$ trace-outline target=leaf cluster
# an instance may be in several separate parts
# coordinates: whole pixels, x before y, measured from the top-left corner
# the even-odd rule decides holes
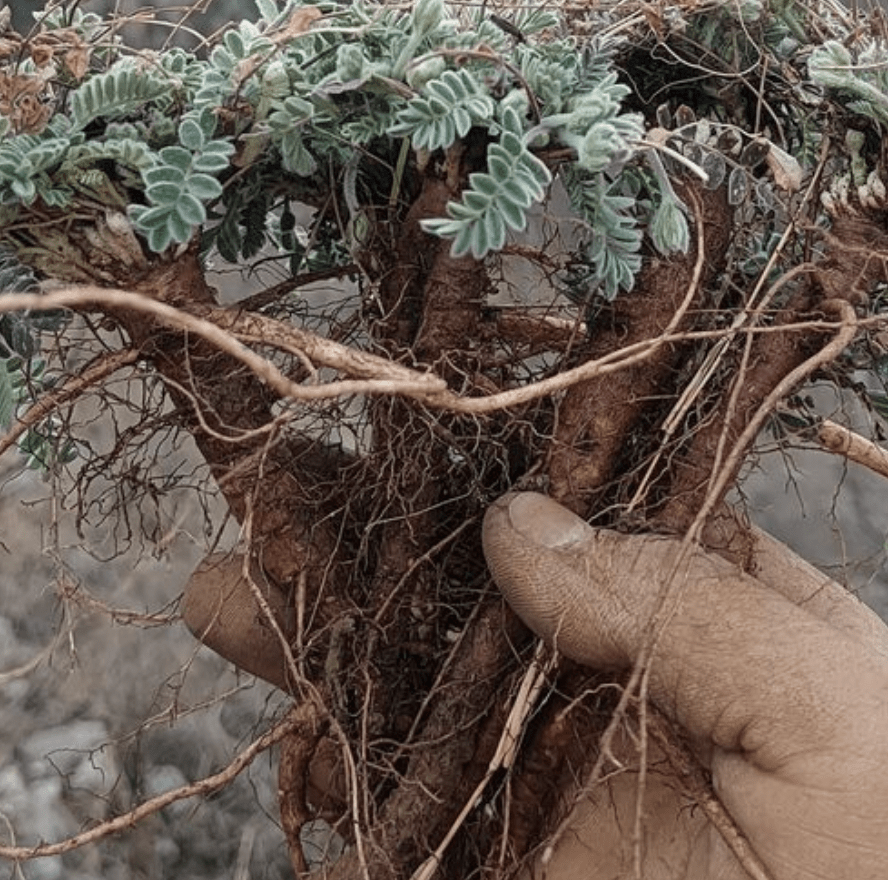
[[[508,232],[523,229],[528,208],[543,196],[551,175],[537,151],[548,144],[581,142],[581,160],[597,170],[627,160],[639,129],[635,116],[620,110],[626,87],[618,84],[603,51],[577,50],[573,38],[553,36],[559,17],[551,10],[523,10],[510,22],[476,10],[465,14],[439,0],[421,0],[409,12],[365,1],[343,6],[266,0],[257,22],[242,21],[225,31],[206,59],[176,48],[149,58],[115,55],[95,41],[87,75],[58,92],[55,114],[43,131],[8,133],[0,142],[0,195],[9,207],[26,210],[40,204],[69,209],[85,198],[130,206],[129,219],[149,250],[160,253],[202,231],[227,259],[247,258],[273,236],[284,204],[328,187],[330,179],[344,181],[357,151],[408,138],[419,156],[447,150],[478,129],[488,133],[487,168],[472,175],[464,195],[430,231],[453,238],[455,251],[482,256],[502,246]],[[67,24],[57,17],[43,18],[44,29],[84,24],[76,12]],[[308,11],[324,18],[317,26],[290,27]],[[226,192],[243,184],[254,194],[248,199]]]
[[[388,130],[390,136],[410,136],[414,149],[432,151],[447,148],[468,134],[472,127],[477,125],[488,126],[494,114],[494,103],[481,82],[477,81],[470,71],[463,69],[457,71],[445,69],[439,77],[426,81],[423,93],[409,100],[405,108],[397,114],[396,121]]]
[[[223,187],[215,175],[229,167],[229,159],[235,148],[227,139],[213,139],[216,121],[210,109],[183,117],[178,129],[178,143],[160,149],[153,163],[141,171],[148,206],[135,206],[129,211],[136,228],[145,235],[151,251],[161,253],[172,243],[184,243],[190,238],[195,228],[201,226],[207,219],[206,204],[221,196]]]
[[[888,124],[888,46],[873,41],[856,54],[838,40],[828,40],[813,50],[808,61],[808,72],[812,83],[844,97],[848,109],[882,125]]]
[[[249,259],[270,242],[297,263],[305,256],[298,236],[282,233],[282,221],[292,202],[318,204],[326,192],[344,211],[339,230],[327,223],[322,234],[337,237],[343,254],[364,207],[355,183],[367,166],[364,155],[386,165],[407,140],[414,155],[412,165],[392,167],[388,202],[401,190],[404,175],[435,161],[473,136],[485,145],[484,167],[469,175],[462,194],[425,228],[452,241],[453,252],[483,258],[524,228],[530,206],[544,197],[556,168],[590,232],[577,255],[586,263],[588,280],[609,298],[632,287],[645,233],[664,254],[687,247],[685,208],[662,178],[640,191],[633,181],[652,179],[647,133],[653,122],[629,106],[634,95],[621,69],[634,34],[606,10],[585,13],[603,24],[601,38],[580,38],[566,10],[528,7],[503,16],[438,0],[419,0],[410,9],[364,0],[351,3],[258,0],[259,20],[233,23],[205,56],[174,47],[151,55],[126,54],[103,38],[95,17],[75,10],[40,17],[40,29],[51,34],[73,28],[90,53],[79,79],[57,58],[57,76],[46,96],[54,111],[43,128],[22,131],[0,112],[0,209],[7,221],[45,207],[68,211],[83,207],[124,209],[147,250],[159,254],[199,234],[227,260]],[[732,71],[790,65],[807,78],[800,101],[819,88],[840,96],[848,111],[887,121],[884,48],[874,44],[854,55],[841,40],[826,40],[805,54],[803,41],[815,39],[800,3],[747,0],[740,4],[666,7],[649,21],[651,33],[675,43],[677,54],[703,51],[713,67],[712,92],[719,92]],[[813,156],[817,132],[810,126],[796,144],[799,155]],[[731,173],[738,205],[749,194],[749,173]],[[791,137],[804,130],[806,113],[798,113],[781,128]],[[706,174],[719,164],[718,144],[699,158]],[[338,246],[317,234],[309,237],[318,250],[333,254]],[[37,66],[29,61],[18,72],[37,77]],[[727,124],[727,108],[714,110],[718,123]]]
[[[636,220],[637,196],[625,189],[625,181],[609,181],[603,174],[594,174],[578,169],[562,173],[562,177],[575,210],[587,220],[589,230],[580,250],[581,259],[575,263],[564,279],[567,294],[575,301],[590,304],[597,292],[609,301],[614,299],[621,290],[631,290],[642,261],[643,229]]]
[[[460,203],[452,202],[447,205],[448,218],[424,220],[423,228],[440,236],[453,238],[452,252],[455,257],[470,254],[477,258],[500,249],[505,242],[508,229],[522,230],[526,222],[526,212],[533,202],[542,198],[551,176],[547,166],[530,152],[520,134],[520,120],[513,109],[507,108],[504,114],[500,139],[489,146],[487,158],[488,171],[471,173],[469,183]]]

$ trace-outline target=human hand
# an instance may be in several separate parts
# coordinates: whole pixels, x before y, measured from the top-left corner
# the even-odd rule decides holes
[[[196,638],[239,668],[288,692],[292,682],[282,640],[293,638],[293,622],[286,598],[268,579],[255,562],[246,565],[242,554],[215,553],[205,558],[192,574],[185,588],[182,612],[184,621]],[[261,607],[257,596],[264,600],[265,608]],[[250,578],[244,576],[248,569]]]
[[[484,550],[494,578],[514,610],[539,636],[576,661],[599,668],[630,668],[641,651],[666,580],[675,577],[674,603],[652,659],[648,693],[653,702],[701,744],[719,798],[774,880],[833,878],[872,880],[888,876],[888,641],[884,626],[851,595],[765,536],[758,538],[755,579],[718,557],[697,550],[679,560],[679,540],[596,530],[544,495],[522,493],[507,496],[491,506],[484,523]],[[748,876],[705,819],[685,808],[668,779],[652,774],[648,792],[644,878],[699,880]],[[628,876],[625,837],[635,782],[625,773],[614,778],[606,795],[578,806],[545,874],[548,880],[590,880]]]

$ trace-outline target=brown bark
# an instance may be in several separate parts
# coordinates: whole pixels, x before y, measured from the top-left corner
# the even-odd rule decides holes
[[[527,735],[527,743],[511,781],[512,795],[509,828],[510,855],[517,861],[527,855],[557,824],[573,803],[573,796],[585,772],[597,753],[599,739],[611,715],[618,687],[607,676],[562,660],[563,672],[559,677],[553,694],[542,708]]]
[[[442,526],[457,508],[447,496],[447,485],[435,476],[446,470],[451,438],[458,443],[459,421],[424,411],[419,405],[403,399],[382,399],[370,403],[378,481],[384,481],[386,493],[375,493],[367,525],[376,548],[364,611],[373,620],[374,632],[356,658],[356,668],[365,669],[370,680],[369,735],[392,735],[392,720],[400,717],[416,726],[415,714],[432,680],[417,690],[414,677],[391,662],[409,645],[421,645],[424,631],[440,629],[439,616],[448,612],[437,560],[428,554],[441,538]],[[500,677],[513,661],[509,636],[515,636],[515,620],[508,628],[502,607],[497,604],[473,622],[445,678],[438,682],[428,715],[403,753],[409,757],[398,785],[379,801],[377,816],[369,829],[365,852],[370,878],[403,877],[412,871],[445,831],[483,771],[484,755],[479,754],[478,723],[495,706]],[[387,312],[374,328],[380,344],[393,352],[408,344],[412,359],[432,367],[460,390],[471,381],[472,364],[464,359],[468,341],[478,337],[483,290],[487,282],[483,264],[472,258],[452,258],[447,244],[422,233],[418,223],[422,217],[439,215],[453,193],[444,182],[429,177],[399,232],[393,267],[381,285],[380,298]],[[361,876],[356,850],[334,867],[332,877]]]
[[[447,672],[438,685],[437,697],[415,739],[402,745],[409,758],[398,785],[382,803],[365,835],[361,854],[355,846],[321,875],[328,880],[349,880],[366,876],[373,880],[409,877],[444,835],[481,778],[496,745],[495,737],[484,736],[483,718],[496,710],[505,676],[513,662],[515,652],[527,638],[527,631],[500,602],[487,604],[470,623]]]
[[[682,358],[682,347],[668,344],[641,365],[628,367],[618,373],[579,383],[568,391],[558,411],[557,425],[548,467],[553,497],[580,514],[588,514],[598,493],[614,473],[621,455],[633,430],[657,396],[672,393],[671,379]],[[590,360],[661,334],[669,325],[690,290],[697,258],[696,245],[687,254],[667,259],[653,258],[647,261],[633,291],[615,302],[609,326],[593,327],[591,339],[582,357]],[[730,211],[724,192],[700,190],[698,194],[704,230],[704,270],[686,315],[676,330],[692,327],[697,311],[705,305],[706,287],[722,263],[730,238]]]
[[[312,758],[326,729],[318,707],[309,703],[302,708],[303,722],[282,740],[280,753],[278,795],[282,828],[289,839],[299,839],[299,834],[304,824],[315,816],[307,803]],[[306,863],[301,848],[290,846],[290,853],[294,872],[297,877],[306,870]]]
[[[822,290],[822,300],[837,299],[856,305],[866,304],[873,286],[888,279],[888,218],[883,211],[881,216],[872,212],[859,215],[840,215],[833,218],[830,231],[826,235],[828,246],[827,258],[817,266],[816,279]]]
[[[720,467],[719,459],[732,449],[752,416],[775,386],[793,369],[805,361],[816,348],[820,337],[809,332],[791,331],[759,335],[751,344],[748,369],[740,374],[735,373],[740,352],[734,352],[729,361],[735,365],[732,378],[739,384],[735,394],[731,394],[732,384],[726,389],[720,389],[714,405],[694,434],[687,448],[674,456],[669,475],[669,492],[666,502],[651,518],[652,525],[677,533],[683,533],[691,524],[703,504],[714,469]],[[775,318],[774,327],[796,324],[810,315],[812,295],[809,284],[805,284],[801,290]],[[741,458],[728,482],[730,488],[742,462]],[[720,541],[711,549],[719,549],[725,538],[717,539],[713,532],[711,539]]]
[[[824,340],[826,334],[806,329],[792,329],[792,325],[833,317],[830,302],[843,301],[859,306],[868,299],[868,293],[874,284],[888,279],[888,235],[876,222],[859,217],[835,218],[829,238],[831,245],[826,259],[803,278],[797,291],[773,319],[772,327],[787,327],[786,332],[771,332],[757,336],[749,346],[748,368],[733,378],[736,384],[720,390],[702,425],[697,428],[688,447],[673,458],[668,499],[651,519],[652,524],[681,534],[689,527],[703,504],[714,470],[723,466],[718,460],[734,450],[739,437],[765,399],[782,379],[814,353]],[[715,524],[708,531],[709,547],[721,551],[737,541],[727,536],[733,531],[729,519],[723,519],[721,537]],[[746,450],[740,450],[718,503],[733,485],[744,459]],[[739,352],[734,352],[733,363],[739,363]]]
[[[331,527],[318,527],[312,508],[334,483],[337,469],[345,462],[334,453],[304,439],[284,439],[268,429],[273,423],[272,407],[277,398],[252,371],[205,341],[161,328],[141,315],[120,310],[113,315],[165,381],[182,422],[195,441],[237,520],[242,523],[250,513],[253,550],[270,577],[286,588],[297,574],[308,569],[312,583],[319,587],[328,574],[328,563],[338,539]],[[194,247],[178,259],[156,265],[151,272],[131,281],[131,289],[157,300],[193,312],[216,304],[213,290],[207,285]]]

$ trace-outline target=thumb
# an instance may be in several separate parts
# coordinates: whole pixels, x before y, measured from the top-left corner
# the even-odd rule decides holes
[[[680,558],[680,541],[655,536],[627,535],[592,527],[552,500],[532,492],[505,496],[488,509],[483,528],[484,551],[494,578],[510,605],[532,630],[573,660],[597,667],[630,667],[640,654],[662,591],[670,578],[677,578],[674,610],[660,634],[651,664],[650,694],[656,703],[691,733],[729,751],[740,751],[763,770],[775,770],[800,753],[825,755],[845,743],[859,752],[860,737],[886,727],[886,665],[877,655],[720,558],[697,550]]]
[[[182,618],[196,638],[242,670],[259,677],[285,690],[289,689],[286,658],[280,641],[259,605],[248,580],[243,577],[244,561],[242,555],[214,554],[205,559],[192,574],[185,588]],[[251,576],[261,591],[278,624],[287,636],[292,636],[292,622],[285,596],[265,579],[257,565],[252,564]]]

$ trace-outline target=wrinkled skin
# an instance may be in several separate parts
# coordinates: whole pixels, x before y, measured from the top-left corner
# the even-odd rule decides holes
[[[691,735],[711,772],[716,792],[774,880],[829,878],[875,880],[888,875],[888,635],[872,613],[837,585],[798,561],[788,568],[772,565],[765,537],[762,564],[753,579],[722,560],[699,551],[680,561],[678,540],[597,531],[545,496],[523,493],[503,498],[488,511],[484,528],[485,553],[495,579],[516,612],[542,637],[573,659],[600,667],[629,668],[639,653],[659,594],[671,570],[677,579],[670,619],[661,632],[651,667],[649,697]],[[652,771],[646,790],[642,875],[648,880],[733,880],[747,876],[700,811],[689,810],[666,778]],[[531,875],[555,880],[600,880],[630,876],[630,837],[635,807],[636,777],[625,772],[578,806],[545,874],[539,864]]]
[[[742,574],[728,562],[698,550],[680,558],[678,540],[597,530],[543,495],[523,493],[504,497],[489,509],[484,525],[484,547],[490,570],[509,603],[534,631],[568,657],[597,668],[630,668],[640,651],[665,580],[674,575],[670,618],[661,632],[651,667],[648,696],[693,738],[698,757],[708,765],[719,797],[774,880],[873,880],[888,877],[888,631],[879,619],[846,591],[764,534],[757,534],[754,578]],[[209,558],[186,586],[185,621],[199,639],[236,664],[287,690],[286,661],[279,641],[289,633],[282,601],[255,570],[247,582],[241,556]],[[550,863],[531,866],[523,880],[618,880],[631,877],[637,784],[634,744],[618,739],[612,753],[627,766],[578,802]],[[738,880],[747,876],[700,809],[692,809],[651,743],[645,789],[641,873],[645,880]],[[278,620],[283,635],[271,633],[253,597],[258,588]]]

